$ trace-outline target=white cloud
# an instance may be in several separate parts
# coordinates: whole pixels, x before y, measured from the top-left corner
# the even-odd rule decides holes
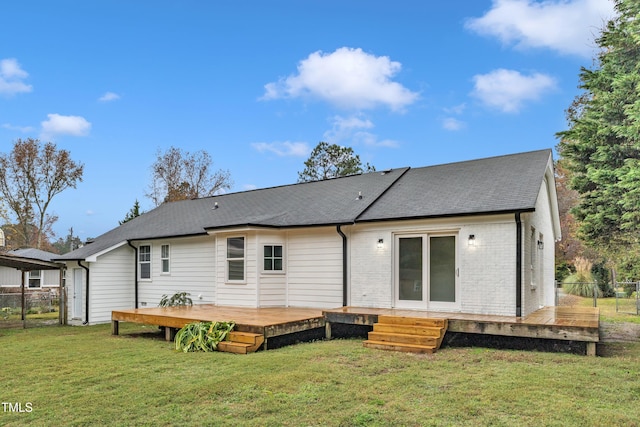
[[[32,92],[32,86],[24,83],[23,80],[28,77],[28,73],[21,68],[20,65],[15,58],[9,58],[0,60],[0,94],[5,95],[13,95],[17,93]]]
[[[57,135],[61,135],[63,134],[77,136],[85,136],[89,134],[91,127],[91,123],[81,116],[65,116],[57,114],[47,114],[48,120],[41,122],[42,130],[42,138],[45,139]]]
[[[394,111],[400,111],[417,100],[420,94],[411,91],[400,84],[391,80],[401,69],[401,64],[384,56],[377,57],[357,49],[342,47],[332,53],[314,52],[305,59],[299,62],[296,74],[265,85],[265,93],[261,99],[266,100],[304,97],[320,99],[344,109],[370,109],[382,105]]]
[[[5,123],[1,125],[2,128],[19,132],[26,133],[33,132],[34,128],[30,126],[18,126],[12,125],[8,123]]]
[[[279,156],[305,157],[309,154],[311,150],[308,144],[304,142],[287,142],[281,142],[267,143],[263,142],[251,144],[253,148],[260,152],[272,152]]]
[[[452,107],[446,107],[443,109],[446,113],[459,115],[463,113],[466,109],[466,105],[467,104],[463,103]]]
[[[114,101],[120,99],[120,95],[117,94],[113,92],[106,92],[105,94],[98,99],[98,101],[103,102],[107,102]]]
[[[331,120],[332,124],[332,128],[323,134],[323,140],[329,143],[334,144],[343,145],[342,143],[346,141],[349,146],[361,144],[370,146],[397,147],[398,145],[397,141],[389,140],[378,140],[377,135],[362,129],[371,129],[375,126],[371,120],[364,118],[360,115],[356,115],[350,117],[334,116]]]
[[[494,0],[491,8],[483,17],[468,19],[465,27],[480,34],[497,37],[502,43],[522,49],[531,48],[547,48],[563,54],[571,54],[586,57],[593,56],[595,45],[594,40],[603,27],[606,21],[615,15],[613,2],[606,0],[547,0],[542,2],[531,0]]]
[[[457,131],[462,129],[467,126],[464,122],[452,117],[448,117],[443,119],[442,123],[444,129],[452,131]]]
[[[479,99],[483,103],[488,106],[502,111],[508,113],[516,113],[521,109],[524,102],[537,100],[546,92],[553,90],[556,86],[555,80],[551,77],[545,74],[537,73],[527,76],[513,70],[501,69],[497,69],[487,74],[481,75],[475,75],[473,78],[475,85],[472,95]]]

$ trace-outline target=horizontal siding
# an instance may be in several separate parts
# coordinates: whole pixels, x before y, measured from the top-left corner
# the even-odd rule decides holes
[[[217,282],[216,297],[216,303],[220,305],[231,306],[258,307],[257,294],[257,265],[256,258],[257,254],[256,247],[257,241],[255,232],[243,232],[241,233],[221,234],[216,237],[217,271],[216,278]],[[229,283],[226,279],[227,272],[226,259],[227,237],[245,237],[245,283]]]
[[[111,312],[114,310],[134,308],[135,302],[133,250],[127,246],[123,246],[99,257],[97,261],[89,264],[90,285],[89,290],[90,310],[89,314],[90,324],[111,322]]]
[[[180,292],[188,292],[194,304],[215,303],[215,239],[209,236],[195,238],[163,240],[139,243],[152,245],[152,276],[151,281],[139,281],[139,301],[141,307],[157,307],[163,295],[171,296]],[[169,256],[170,273],[162,273],[161,246],[169,244],[170,258]]]
[[[342,305],[342,240],[335,229],[316,229],[289,233],[287,249],[288,299],[288,306],[327,308],[334,308]]]

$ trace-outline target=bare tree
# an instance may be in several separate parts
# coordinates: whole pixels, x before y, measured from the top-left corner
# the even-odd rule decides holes
[[[213,162],[209,153],[203,150],[191,153],[175,147],[171,147],[165,152],[157,151],[156,160],[152,166],[152,181],[150,185],[150,191],[146,194],[157,206],[163,203],[211,196],[231,187],[232,183],[229,171],[224,170],[212,171]]]
[[[39,248],[43,247],[43,239],[52,236],[52,225],[57,220],[57,216],[48,214],[48,209],[52,200],[55,196],[68,188],[76,188],[77,183],[82,181],[83,170],[84,166],[74,162],[71,158],[68,150],[58,150],[55,144],[48,142],[43,145],[36,139],[29,138],[25,140],[17,139],[12,150],[9,154],[0,153],[0,192],[3,196],[10,212],[16,216],[18,229],[18,237],[23,245]]]

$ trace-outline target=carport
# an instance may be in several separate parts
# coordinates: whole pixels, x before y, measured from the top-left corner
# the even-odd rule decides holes
[[[26,328],[26,309],[25,286],[25,272],[36,270],[60,270],[60,275],[59,311],[59,324],[66,324],[66,312],[65,308],[66,294],[66,290],[64,284],[63,277],[65,265],[53,262],[18,256],[8,253],[2,253],[0,256],[0,266],[5,267],[14,268],[21,271],[21,299],[22,303],[21,316],[24,328]]]

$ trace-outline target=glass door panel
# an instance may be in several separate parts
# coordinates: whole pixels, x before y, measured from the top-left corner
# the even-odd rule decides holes
[[[447,302],[452,303],[456,302],[456,259],[455,236],[439,236],[435,237],[430,237],[429,262],[429,302]]]
[[[398,297],[400,301],[423,301],[423,237],[402,237],[398,239]]]

